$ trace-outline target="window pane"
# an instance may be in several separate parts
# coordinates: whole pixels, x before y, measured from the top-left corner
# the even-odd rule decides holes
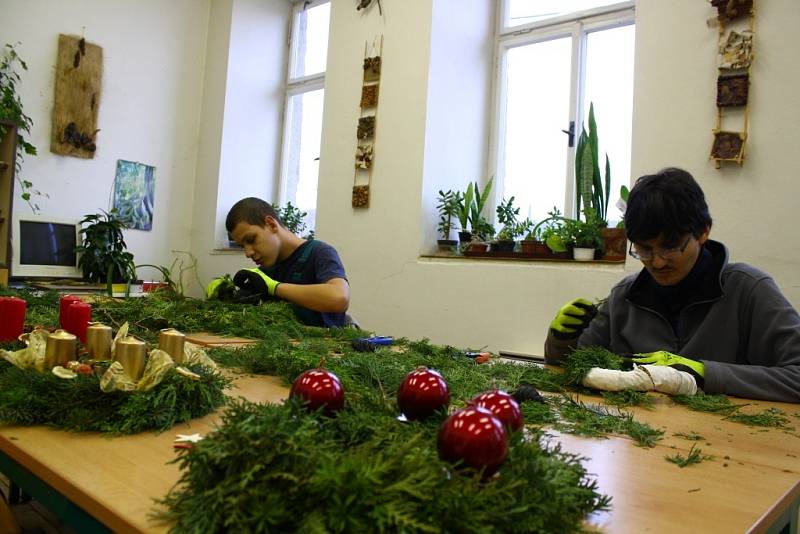
[[[571,56],[571,36],[510,49],[507,54],[507,83],[505,128],[504,173],[504,198],[515,196],[515,204],[521,207],[520,216],[540,220],[556,205],[564,212],[565,184],[567,157],[567,136],[560,131],[567,128],[569,119]]]
[[[306,220],[306,233],[315,227],[316,202],[317,198],[319,162],[324,90],[321,89],[291,96],[289,100],[287,120],[287,150],[286,157],[285,196],[283,203],[290,202],[301,210],[308,213]]]
[[[330,2],[297,12],[294,23],[292,64],[290,78],[296,78],[320,73],[326,70],[328,36],[330,17]]]
[[[536,22],[569,14],[578,11],[615,4],[621,0],[508,0],[508,14],[509,20],[505,21],[505,27],[509,27]]]
[[[634,44],[635,29],[633,25],[620,27],[591,33],[587,35],[587,53],[583,115],[587,122],[590,102],[594,102],[594,109],[598,132],[601,173],[604,176],[605,154],[609,158],[612,179],[607,217],[611,223],[621,220],[621,214],[615,205],[619,197],[619,191],[622,184],[629,185],[630,177],[632,108]]]

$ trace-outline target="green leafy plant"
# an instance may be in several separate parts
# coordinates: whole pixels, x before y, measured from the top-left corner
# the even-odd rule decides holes
[[[124,222],[118,218],[117,210],[113,209],[109,212],[103,211],[99,214],[86,215],[81,221],[82,226],[80,233],[83,237],[83,243],[74,249],[80,255],[79,266],[82,270],[84,279],[91,282],[106,282],[108,293],[112,293],[111,284],[128,281],[135,278],[135,271],[132,253],[127,252],[122,230],[127,228]]]
[[[628,187],[623,184],[620,188],[620,200],[618,204],[622,212],[623,217],[616,225],[617,228],[624,228],[624,213],[625,213],[630,192]]]
[[[562,236],[564,221],[568,220],[562,216],[558,208],[555,207],[547,214],[548,216],[529,228],[525,239],[543,242],[552,252],[566,252],[567,248]]]
[[[530,230],[532,223],[529,218],[522,221],[517,220],[520,208],[513,205],[515,198],[513,195],[508,201],[503,200],[496,208],[497,221],[504,226],[497,235],[497,240],[515,240],[515,238],[524,234]]]
[[[468,186],[468,194],[471,188],[473,192],[470,203],[464,202],[470,206],[469,211],[469,218],[472,233],[485,241],[491,238],[495,233],[495,229],[483,215],[483,210],[489,199],[493,183],[493,177],[491,177],[482,191],[477,182]]]
[[[561,230],[561,235],[564,242],[577,248],[586,248],[601,249],[603,246],[602,230],[605,226],[605,222],[600,219],[591,209],[584,212],[585,220],[575,219],[564,219],[564,224]]]
[[[437,207],[439,218],[437,229],[442,239],[445,240],[449,239],[450,232],[453,226],[453,218],[460,218],[461,206],[463,199],[461,192],[455,192],[451,190],[446,191],[438,190]]]
[[[607,153],[605,160],[605,175],[601,176],[598,151],[598,134],[594,112],[593,103],[590,103],[588,122],[588,133],[584,126],[580,135],[575,154],[575,162],[576,210],[578,214],[593,211],[601,221],[606,221],[608,201],[609,201],[611,176],[609,159]]]
[[[26,135],[30,135],[30,129],[33,124],[32,119],[24,113],[22,102],[17,92],[17,84],[21,81],[21,77],[17,69],[27,70],[27,65],[18,54],[15,48],[16,45],[6,44],[0,56],[0,121],[6,121],[14,123],[17,127],[15,174],[21,193],[21,198],[26,201],[34,213],[38,212],[40,208],[33,200],[33,196],[48,196],[33,187],[33,183],[22,178],[21,172],[24,155],[36,156],[37,148],[27,140]],[[0,135],[5,135],[5,131],[0,130]]]
[[[135,266],[135,269],[146,267],[154,268],[161,274],[162,280],[167,286],[166,290],[175,296],[181,298],[185,297],[184,286],[184,274],[189,271],[193,276],[198,285],[202,288],[202,283],[199,278],[198,271],[198,260],[194,255],[187,251],[172,250],[172,253],[176,255],[170,267],[151,264],[140,264]],[[185,265],[184,257],[189,262]]]
[[[300,235],[306,228],[305,217],[307,216],[307,212],[303,211],[296,207],[291,202],[287,202],[286,206],[277,208],[276,212],[280,218],[284,226],[296,235]]]

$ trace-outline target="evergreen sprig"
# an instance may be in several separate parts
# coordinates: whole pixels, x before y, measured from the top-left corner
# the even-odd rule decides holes
[[[565,383],[573,386],[582,386],[583,379],[592,368],[600,368],[616,370],[622,370],[624,361],[623,358],[605,348],[596,346],[580,347],[573,351],[566,360],[564,364],[564,379]]]
[[[11,424],[26,425],[46,425],[74,431],[97,431],[115,434],[130,434],[148,430],[164,431],[175,425],[208,414],[226,401],[223,389],[231,382],[219,374],[193,365],[190,369],[201,376],[201,380],[191,380],[170,369],[159,385],[148,391],[126,393],[122,392],[103,393],[100,389],[98,375],[79,375],[73,379],[61,379],[52,374],[20,369],[2,360],[0,367],[0,421]]]
[[[665,456],[665,458],[668,462],[676,464],[678,467],[682,468],[708,460],[714,460],[714,455],[706,455],[702,454],[702,449],[696,448],[696,444],[693,444],[687,456],[684,456],[679,453],[671,456]]]

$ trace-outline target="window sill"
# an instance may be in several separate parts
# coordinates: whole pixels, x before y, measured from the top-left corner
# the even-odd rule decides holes
[[[214,248],[208,253],[211,255],[240,255],[244,252],[243,248]]]
[[[463,262],[470,262],[474,261],[483,262],[520,262],[554,264],[582,265],[625,266],[625,260],[598,260],[580,261],[569,258],[547,258],[533,257],[520,253],[473,253],[466,256],[443,252],[419,255],[421,259],[434,259],[439,260],[443,259],[452,260]]]

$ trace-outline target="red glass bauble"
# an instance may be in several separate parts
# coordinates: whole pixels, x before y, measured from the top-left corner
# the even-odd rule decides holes
[[[331,372],[324,369],[313,369],[303,372],[294,382],[290,391],[290,398],[299,397],[307,408],[314,411],[324,407],[324,413],[329,415],[344,407],[344,390],[338,377]]]
[[[519,405],[515,399],[509,394],[503,391],[497,390],[493,390],[479,395],[472,400],[471,404],[487,409],[507,427],[513,431],[517,431],[522,427],[524,422],[522,413]]]
[[[502,423],[487,409],[475,406],[469,406],[466,408],[455,412],[444,421],[439,430],[437,444],[440,458],[449,462],[463,461],[465,465],[477,469],[484,469],[484,476],[489,476],[495,473],[506,459],[508,452],[508,440],[506,431]]]
[[[405,417],[412,420],[423,419],[448,406],[450,398],[449,388],[443,377],[436,371],[422,367],[407,375],[398,389],[397,398],[398,407]]]

